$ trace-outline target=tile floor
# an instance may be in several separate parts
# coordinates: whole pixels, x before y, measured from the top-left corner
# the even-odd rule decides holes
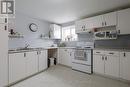
[[[72,70],[69,68],[62,66],[58,65],[50,68],[46,71],[29,79],[28,79],[13,86],[11,87],[130,87],[130,84],[128,84],[115,80],[110,79],[95,75],[90,75],[83,73]]]

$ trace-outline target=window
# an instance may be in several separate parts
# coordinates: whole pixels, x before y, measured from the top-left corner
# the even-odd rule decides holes
[[[75,32],[75,26],[74,25],[72,26],[62,27],[62,41],[77,41],[77,34]]]

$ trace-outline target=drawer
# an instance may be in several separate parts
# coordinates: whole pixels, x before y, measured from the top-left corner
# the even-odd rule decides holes
[[[93,50],[93,54],[98,55],[104,55],[104,50]]]
[[[110,56],[119,56],[121,54],[117,51],[105,51],[105,55]]]

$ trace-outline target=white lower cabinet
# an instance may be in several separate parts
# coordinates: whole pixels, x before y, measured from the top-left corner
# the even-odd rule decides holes
[[[15,53],[9,54],[9,84],[13,83],[25,78],[26,77],[30,76],[38,72],[39,70],[39,72],[47,68],[47,50],[42,50],[44,51],[40,51],[36,52],[38,51],[27,52]]]
[[[74,57],[74,50],[72,49],[63,48],[59,48],[58,51],[58,62],[63,65],[70,66],[71,68],[72,62],[71,60],[73,59],[71,58]]]
[[[120,61],[119,56],[119,52],[113,51],[103,51],[105,52],[98,50],[94,50],[94,54],[93,58],[94,62],[93,60],[94,70],[94,72],[100,74],[102,74],[115,77],[119,78],[119,59]]]
[[[25,56],[26,58],[26,74],[27,76],[32,75],[38,72],[38,55],[36,51],[32,52],[26,52]]]
[[[47,69],[47,50],[42,50],[44,51],[39,51],[38,54],[38,60],[39,58],[38,63],[39,63],[38,68],[39,72],[44,70]]]
[[[119,78],[119,56],[115,57],[117,56],[107,56],[105,60],[105,74],[108,75]]]
[[[122,79],[129,80],[130,82],[130,52],[120,52],[120,76]]]
[[[104,64],[103,55],[98,55],[94,54],[93,57],[93,69],[95,73],[104,74]]]
[[[26,77],[26,59],[24,55],[26,54],[24,53],[15,53],[13,54],[9,54],[9,83],[11,83],[19,80]]]

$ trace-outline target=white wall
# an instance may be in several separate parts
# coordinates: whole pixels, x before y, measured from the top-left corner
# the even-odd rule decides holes
[[[46,21],[43,21],[29,17],[28,16],[18,12],[16,12],[16,14],[15,19],[11,19],[10,18],[11,22],[9,25],[9,29],[14,29],[14,31],[19,32],[19,33],[24,35],[24,38],[17,39],[19,38],[13,39],[9,39],[9,48],[11,48],[24,47],[26,43],[27,44],[30,44],[30,47],[42,47],[49,46],[53,44],[53,41],[47,40],[43,40],[39,38],[40,36],[40,34],[48,34],[49,30],[49,25],[50,23]],[[30,23],[36,23],[38,26],[38,31],[36,32],[31,32],[28,27]]]

